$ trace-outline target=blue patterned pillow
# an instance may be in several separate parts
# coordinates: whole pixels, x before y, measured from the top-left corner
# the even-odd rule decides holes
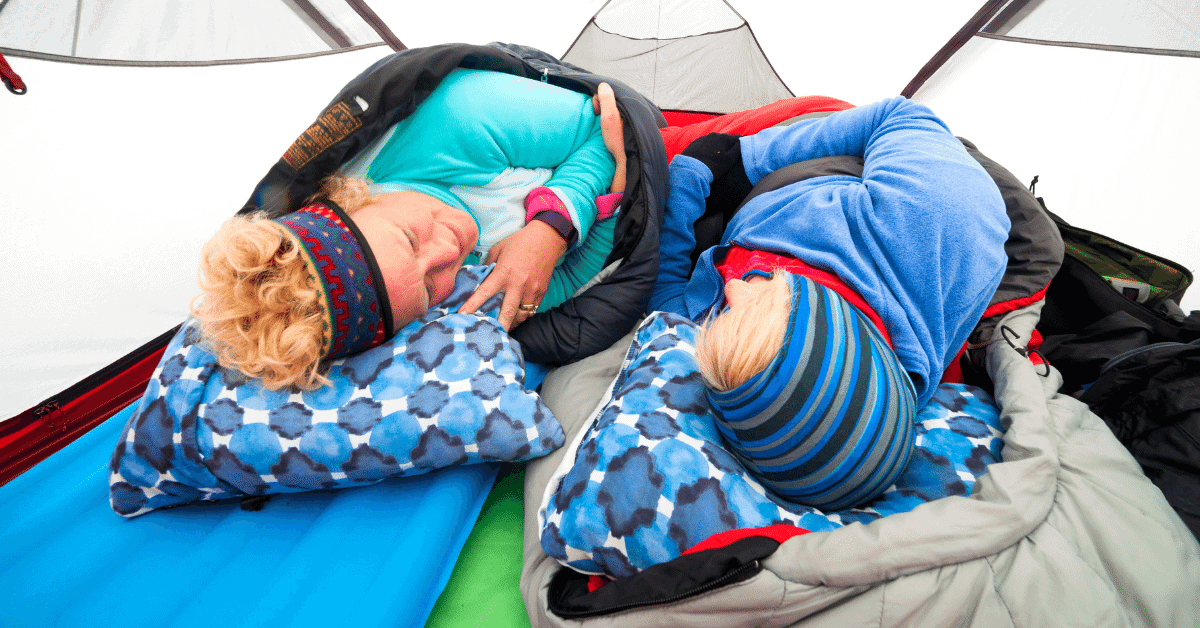
[[[239,372],[221,368],[200,343],[195,327],[186,323],[169,345],[138,406],[125,427],[110,463],[110,504],[117,513],[129,517],[167,506],[229,497],[359,486],[390,477],[414,475],[449,466],[489,461],[516,461],[542,456],[563,445],[561,426],[536,394],[524,389],[524,362],[518,347],[493,318],[500,304],[500,294],[480,308],[489,315],[449,313],[462,304],[490,269],[468,266],[460,272],[452,296],[379,347],[332,363],[328,374],[333,384],[309,392],[269,391]]]
[[[786,523],[815,532],[911,510],[918,504],[951,495],[969,495],[975,482],[1000,455],[1002,429],[994,402],[980,389],[962,385],[942,385],[916,417],[915,446],[908,465],[893,487],[865,506],[827,513],[772,498],[727,450],[707,407],[704,386],[694,361],[695,324],[674,314],[654,313],[638,329],[625,364],[600,412],[579,436],[549,484],[539,512],[542,546],[546,553],[579,572],[623,577],[671,559],[716,533]]]

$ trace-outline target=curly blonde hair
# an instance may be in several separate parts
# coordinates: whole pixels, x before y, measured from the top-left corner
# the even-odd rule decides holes
[[[700,372],[708,387],[723,392],[735,389],[766,368],[783,345],[791,309],[791,284],[787,272],[777,270],[758,292],[737,308],[721,313],[714,310],[699,331],[696,343],[696,358]]]
[[[325,178],[321,182],[320,189],[306,200],[306,204],[310,204],[325,200],[334,201],[347,215],[351,214],[369,203],[372,199],[368,181],[358,177],[350,177],[340,173],[336,173]]]
[[[321,307],[322,292],[310,272],[297,237],[262,213],[229,218],[202,251],[198,282],[203,293],[192,301],[191,311],[199,323],[201,335],[221,365],[261,379],[265,387],[272,390],[287,388],[312,390],[329,383],[322,366],[326,322]],[[335,175],[323,180],[321,190],[306,202],[311,203],[329,198],[349,214],[371,201],[366,181]]]

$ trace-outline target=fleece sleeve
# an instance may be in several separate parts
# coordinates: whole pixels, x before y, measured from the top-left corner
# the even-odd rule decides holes
[[[397,124],[395,133],[372,164],[369,175],[377,182],[423,183],[444,189],[455,185],[483,187],[508,168],[553,168],[553,176],[544,184],[562,198],[582,241],[595,220],[595,198],[605,193],[615,172],[615,162],[604,145],[599,121],[587,96],[542,82],[498,72],[459,70],[447,77],[413,115]]]
[[[865,159],[862,180],[833,196],[841,202],[823,207],[841,207],[848,240],[819,241],[817,247],[837,251],[847,270],[838,274],[865,282],[859,292],[881,308],[881,316],[896,327],[911,328],[912,334],[903,334],[897,350],[908,370],[926,379],[918,385],[920,395],[927,399],[942,371],[979,319],[1007,264],[1003,246],[1010,228],[1003,201],[993,181],[931,109],[903,98],[895,98],[779,129],[771,129],[741,140],[748,178],[755,182],[774,170],[794,162],[833,155],[859,156]],[[819,225],[822,217],[809,215],[809,225]],[[871,295],[877,285],[881,295]]]
[[[615,171],[615,162],[604,144],[599,117],[593,113],[590,97],[537,81],[491,72],[477,77],[480,84],[468,98],[483,135],[478,141],[483,150],[495,149],[503,165],[522,168],[552,168],[554,173],[544,186],[552,190],[564,203],[573,224],[578,232],[578,241],[585,239],[596,219],[595,198],[606,193]]]
[[[554,174],[545,186],[555,191],[565,203],[581,239],[585,238],[596,221],[597,213],[596,199],[606,192],[615,172],[615,162],[604,144],[597,118],[594,132],[558,166],[554,168]]]
[[[688,316],[684,300],[684,294],[691,270],[691,255],[696,245],[694,223],[704,214],[706,201],[712,181],[712,172],[701,161],[685,155],[677,155],[671,162],[669,169],[670,190],[665,214],[660,232],[660,252],[659,273],[650,299],[648,311],[662,310]]]

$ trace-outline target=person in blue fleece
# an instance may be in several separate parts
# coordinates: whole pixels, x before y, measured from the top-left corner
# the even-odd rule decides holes
[[[747,136],[709,135],[696,140],[670,163],[671,190],[661,236],[660,271],[649,309],[675,312],[704,325],[696,353],[719,428],[735,454],[769,492],[784,500],[833,510],[865,502],[887,489],[903,469],[912,446],[914,412],[931,398],[942,375],[978,321],[1004,273],[1009,223],[998,187],[931,110],[905,98],[896,98]],[[718,245],[700,252],[694,267],[695,224],[718,197],[739,199],[768,174],[794,163],[837,155],[863,158],[862,177],[843,175],[813,177],[753,197],[731,216]]]

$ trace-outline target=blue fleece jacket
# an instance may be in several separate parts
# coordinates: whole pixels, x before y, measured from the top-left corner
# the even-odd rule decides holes
[[[1010,227],[999,189],[931,110],[901,97],[785,127],[770,128],[740,140],[745,173],[753,184],[776,169],[804,160],[837,155],[861,156],[864,160],[863,177],[825,176],[793,184],[753,198],[731,220],[718,246],[703,252],[691,276],[689,254],[696,245],[693,224],[703,213],[713,174],[700,161],[680,154],[670,164],[671,190],[661,236],[662,250],[659,275],[649,309],[672,311],[699,321],[724,300],[723,283],[714,264],[714,252],[730,245],[791,255],[813,266],[832,272],[854,289],[876,310],[891,336],[898,358],[914,380],[920,405],[928,401],[944,371],[978,321],[1004,273],[1007,259],[1003,248]]]

